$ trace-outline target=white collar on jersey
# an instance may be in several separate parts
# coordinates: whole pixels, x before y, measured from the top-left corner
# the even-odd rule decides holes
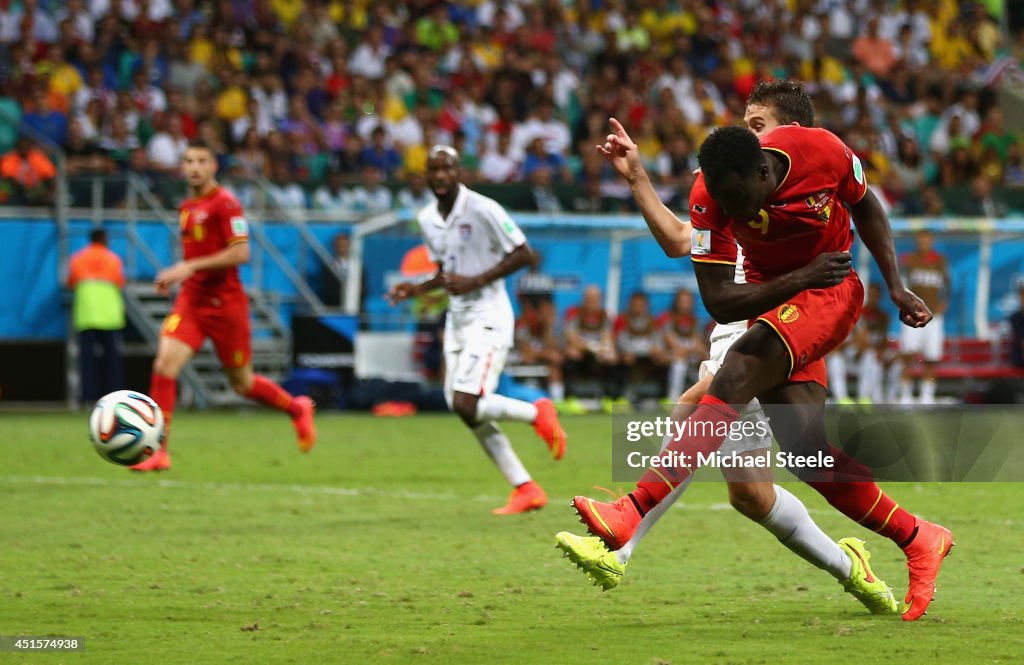
[[[446,219],[440,214],[439,207],[439,202],[435,201],[434,205],[437,212],[437,217],[434,222],[436,226],[443,228],[448,228],[456,218],[463,215],[468,204],[468,189],[463,183],[458,183],[459,190],[451,211]]]

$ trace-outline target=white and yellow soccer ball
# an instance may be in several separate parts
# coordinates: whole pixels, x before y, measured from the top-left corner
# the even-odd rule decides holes
[[[153,399],[139,391],[119,390],[104,396],[96,404],[89,418],[89,434],[94,447],[100,456],[112,463],[127,466],[134,465],[148,458],[158,450],[163,439],[165,426],[162,411]]]

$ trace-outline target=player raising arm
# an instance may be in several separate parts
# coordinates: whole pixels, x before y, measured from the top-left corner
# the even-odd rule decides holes
[[[180,286],[172,311],[164,321],[152,373],[150,394],[163,411],[167,429],[160,450],[148,459],[132,467],[135,471],[157,471],[170,469],[171,461],[167,445],[177,394],[177,377],[209,336],[226,375],[235,393],[290,415],[296,432],[300,451],[309,452],[316,440],[312,401],[306,396],[294,397],[268,378],[254,374],[251,363],[251,342],[248,300],[240,281],[238,267],[249,260],[248,226],[240,203],[216,181],[217,163],[213,151],[204,143],[192,142],[184,153],[182,168],[191,196],[180,205],[179,219],[184,260],[159,272],[155,281],[158,292],[165,295]]]
[[[932,317],[922,302],[901,284],[887,218],[867,186],[858,160],[834,135],[824,130],[780,126],[761,142],[747,129],[728,127],[716,130],[701,147],[699,161],[702,170],[691,193],[691,220],[695,229],[692,252],[696,274],[706,308],[717,321],[750,320],[750,329],[733,345],[691,421],[715,424],[713,435],[679,437],[668,446],[667,453],[693,455],[717,450],[724,440],[716,432],[727,431],[740,415],[734,408],[758,396],[767,411],[772,404],[821,406],[825,396],[824,356],[848,336],[863,303],[863,288],[850,266],[849,248],[852,242],[848,209],[852,210],[859,232],[878,264],[904,324],[923,327]],[[905,620],[919,619],[931,600],[939,567],[951,544],[951,532],[907,513],[872,482],[841,482],[837,479],[809,483],[842,513],[897,543],[907,556],[910,581],[903,614]],[[573,502],[589,530],[614,548],[630,539],[643,517],[689,479],[689,471],[666,461],[668,468],[649,468],[634,491],[610,505],[578,496]],[[807,433],[824,433],[820,408],[794,408],[771,419],[783,450],[806,451],[808,444],[824,448],[828,443]],[[735,283],[734,275],[737,253],[735,236],[747,252],[744,264],[748,284]],[[837,450],[832,455],[851,465]]]
[[[546,493],[529,475],[496,421],[507,420],[531,423],[557,461],[564,455],[566,439],[551,400],[543,399],[530,403],[494,393],[514,337],[514,315],[503,278],[530,263],[533,254],[522,231],[498,203],[469,189],[458,180],[459,158],[456,149],[441,144],[430,149],[427,165],[427,181],[437,200],[418,214],[419,227],[432,259],[440,264],[437,273],[422,284],[399,283],[387,294],[392,304],[444,287],[450,297],[444,336],[445,376],[445,400],[467,426],[513,488],[506,505],[492,511],[496,514],[513,514],[539,509],[547,503]]]
[[[849,538],[834,542],[817,526],[800,500],[781,486],[774,484],[771,470],[766,468],[724,469],[731,504],[740,512],[766,529],[797,555],[833,575],[844,588],[874,612],[895,612],[898,607],[889,587],[874,575],[867,563],[869,556],[861,540]],[[619,123],[613,119],[609,144],[597,148],[629,183],[643,203],[641,210],[654,235],[664,240],[662,247],[669,254],[690,250],[691,224],[676,219],[654,194],[633,142]],[[681,496],[686,487],[681,486],[656,508],[646,514],[629,540],[612,553],[599,538],[577,536],[563,532],[557,536],[558,546],[593,580],[607,589],[617,586],[634,549],[671,505]],[[748,101],[744,120],[759,138],[784,125],[814,126],[813,107],[801,84],[795,81],[771,81],[758,84]],[[682,395],[673,415],[678,420],[686,419],[704,395],[729,349],[747,330],[747,322],[717,323],[711,334],[710,359],[701,364],[699,381]],[[723,453],[766,456],[772,440],[769,435],[726,443]],[[756,398],[743,409],[742,418],[754,425],[749,431],[766,432],[772,431]],[[733,278],[736,283],[746,282],[738,247]],[[702,235],[697,235],[696,246],[703,246],[705,242]],[[702,207],[698,202],[694,211],[699,213]]]

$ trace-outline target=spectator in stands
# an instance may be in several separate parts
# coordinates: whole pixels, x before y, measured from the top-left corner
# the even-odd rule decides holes
[[[961,200],[956,212],[961,215],[976,217],[999,218],[1005,216],[1007,211],[1005,204],[994,196],[992,181],[984,174],[979,174],[970,180],[970,197]]]
[[[586,288],[580,305],[569,309],[566,313],[563,329],[564,338],[565,372],[567,400],[577,405],[575,398],[579,395],[583,381],[596,382],[599,388],[603,409],[609,412],[615,403],[622,403],[621,394],[622,388],[619,372],[619,365],[612,330],[612,323],[602,304],[603,297],[600,288],[592,284]]]
[[[396,203],[398,208],[409,211],[414,214],[418,212],[435,201],[435,196],[428,187],[425,175],[421,173],[412,173],[406,179],[406,185],[399,190]]]
[[[383,77],[385,73],[385,63],[391,52],[391,48],[383,41],[383,31],[381,26],[372,26],[365,34],[364,39],[354,51],[348,65],[349,72],[353,75],[375,80]]]
[[[690,370],[708,357],[708,350],[701,327],[695,312],[695,297],[690,289],[682,288],[676,291],[671,308],[659,317],[658,326],[662,334],[669,364],[668,383],[666,396],[669,401],[674,402],[682,395],[689,382]]]
[[[54,164],[44,152],[27,135],[22,135],[18,140],[14,149],[0,158],[0,175],[3,179],[6,191],[0,191],[0,196],[6,196],[8,204],[19,205],[50,205],[53,201],[54,179],[57,174]]]
[[[599,175],[587,176],[583,183],[582,189],[572,198],[571,207],[572,211],[578,213],[600,213],[612,211],[612,207],[602,193],[601,188],[601,181]]]
[[[129,130],[127,121],[121,114],[116,113],[109,119],[109,132],[100,141],[99,145],[118,168],[125,168],[128,163],[132,151],[140,147],[139,141],[136,135]]]
[[[107,235],[103,229],[94,229],[90,234],[90,245],[71,256],[68,271],[68,287],[74,290],[73,321],[77,335],[79,359],[80,397],[83,403],[90,404],[103,395],[123,387],[122,336],[125,325],[124,301],[121,291],[126,282],[121,259],[107,247]]]
[[[903,357],[903,376],[901,380],[901,403],[914,404],[914,374],[919,358],[923,358],[924,364],[920,393],[920,404],[934,404],[936,395],[936,369],[944,354],[944,314],[947,308],[951,291],[951,282],[947,260],[935,249],[932,231],[920,230],[915,237],[916,251],[903,255],[900,261],[906,285],[924,301],[934,315],[932,321],[923,328],[912,328],[901,325],[900,351]]]
[[[325,183],[315,190],[312,199],[312,207],[316,210],[330,212],[350,212],[350,193],[344,188],[344,173],[333,169],[328,171]],[[338,239],[336,236],[335,242],[336,248]]]
[[[480,161],[479,170],[481,179],[490,182],[510,182],[518,175],[520,165],[511,152],[511,138],[509,132],[502,132],[497,135],[495,145],[485,151]]]
[[[81,123],[77,120],[72,120],[69,126],[68,140],[64,148],[66,173],[70,176],[89,174],[109,173],[115,169],[115,164],[105,153],[96,141],[86,138]]]
[[[391,191],[383,185],[383,172],[374,165],[364,165],[360,171],[360,183],[350,191],[347,204],[348,211],[358,215],[369,216],[382,214],[391,210],[393,203],[393,196]]]
[[[1015,367],[1024,369],[1024,282],[1018,283],[1018,292],[1020,308],[1010,316],[1009,320],[1010,330],[1010,356],[1011,362]]]
[[[526,153],[522,168],[522,175],[528,180],[532,179],[533,172],[540,169],[548,170],[552,181],[570,182],[572,177],[564,158],[559,154],[548,152],[543,137],[536,137],[530,143]]]
[[[1004,173],[1004,180],[1003,184],[1008,187],[1024,187],[1024,161],[1019,143],[1015,142],[1008,145],[1007,156]]]
[[[303,190],[293,179],[291,168],[288,162],[273,162],[271,182],[267,190],[268,197],[271,204],[280,210],[293,212],[302,210],[306,208],[305,194]]]
[[[246,131],[239,147],[234,152],[230,169],[232,176],[245,180],[252,180],[268,176],[270,172],[269,163],[260,137],[255,127],[249,127]]]
[[[524,308],[522,314],[516,322],[514,341],[519,363],[527,365],[543,365],[547,371],[547,387],[552,399],[556,402],[562,402],[565,398],[563,371],[564,358],[558,344],[557,311],[553,302],[549,299],[543,299],[535,305]]]
[[[184,134],[181,117],[177,115],[165,116],[161,114],[155,120],[154,125],[157,129],[156,133],[151,137],[146,147],[146,152],[150,167],[153,171],[171,174],[175,174],[181,169],[181,161],[188,146],[189,141]]]
[[[359,156],[359,166],[373,166],[383,173],[385,177],[391,179],[402,165],[401,157],[397,150],[387,144],[386,132],[383,126],[378,125],[371,131],[371,143],[363,149]]]
[[[540,212],[549,213],[562,213],[562,206],[559,197],[552,187],[552,177],[551,170],[545,167],[539,167],[532,171],[529,179],[531,196],[533,197],[534,209]]]
[[[344,231],[334,237],[332,245],[333,253],[333,263],[338,275],[326,269],[321,272],[322,298],[325,305],[333,307],[339,307],[344,305],[344,301],[349,270],[351,263],[350,254],[351,242],[350,235]]]
[[[889,73],[897,60],[897,53],[891,40],[878,34],[879,18],[873,17],[868,19],[864,32],[854,40],[851,46],[852,53],[871,73],[880,78],[885,78]]]
[[[35,137],[43,139],[56,146],[62,145],[66,140],[67,134],[67,119],[66,115],[52,108],[50,97],[45,86],[41,84],[35,88],[32,97],[32,109],[25,113],[22,119],[23,125],[29,129]]]
[[[643,292],[634,292],[630,297],[626,310],[616,318],[613,331],[618,355],[626,382],[626,398],[633,402],[639,397],[639,391],[647,384],[654,384],[657,392],[653,394],[660,398],[666,391],[666,367],[668,359],[663,337],[658,329],[656,320],[650,311],[649,299]]]

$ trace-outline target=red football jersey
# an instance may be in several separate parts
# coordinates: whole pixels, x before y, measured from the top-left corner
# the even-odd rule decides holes
[[[242,207],[233,195],[221,185],[205,196],[184,201],[179,208],[179,218],[183,248],[183,255],[186,260],[213,254],[222,250],[234,243],[248,240],[248,228]],[[237,266],[223,269],[198,271],[183,283],[183,288],[188,294],[200,296],[225,295],[232,293],[244,293]]]
[[[690,217],[693,227],[691,257],[693,262],[735,264],[737,259],[736,241],[743,248],[746,279],[750,282],[763,282],[806,265],[819,254],[834,251],[848,251],[852,244],[851,218],[847,206],[860,201],[868,189],[860,160],[839,138],[825,129],[784,126],[774,130],[761,141],[762,149],[782,158],[789,170],[756,219],[744,220],[726,217],[707,191],[702,174],[698,174],[690,194]]]

